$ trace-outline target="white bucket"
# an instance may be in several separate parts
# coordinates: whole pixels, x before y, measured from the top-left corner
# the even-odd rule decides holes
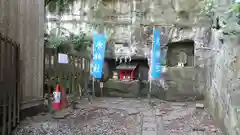
[[[53,92],[54,98],[54,103],[60,103],[61,93],[62,92]]]

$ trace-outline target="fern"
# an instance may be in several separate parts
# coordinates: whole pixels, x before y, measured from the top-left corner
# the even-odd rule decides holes
[[[48,48],[58,48],[65,45],[67,40],[65,37],[49,37],[46,42],[45,46]]]

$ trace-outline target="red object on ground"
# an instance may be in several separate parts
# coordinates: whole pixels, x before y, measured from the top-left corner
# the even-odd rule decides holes
[[[67,98],[64,87],[62,84],[61,90],[61,94],[60,107],[63,108],[67,106],[68,102],[67,103]]]
[[[67,98],[64,87],[65,86],[61,85],[61,91],[59,91],[59,85],[57,84],[55,93],[56,91],[56,93],[60,92],[60,101],[59,102],[55,102],[59,100],[54,99],[54,102],[52,104],[52,108],[56,110],[57,111],[61,109],[66,107],[68,103],[67,100]]]
[[[55,101],[52,103],[52,108],[56,110],[60,110],[61,106],[60,106],[60,103],[56,103]],[[59,85],[58,84],[56,85],[56,91],[55,92],[57,93],[57,92],[59,92]],[[54,99],[54,100],[56,100]],[[54,97],[55,98],[55,97]],[[60,98],[61,98],[61,97]]]

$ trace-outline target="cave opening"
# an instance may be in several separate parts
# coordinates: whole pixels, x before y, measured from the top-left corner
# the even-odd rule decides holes
[[[172,67],[182,66],[183,67],[193,67],[194,65],[194,41],[190,40],[186,41],[174,42],[168,44],[167,57],[167,66]]]

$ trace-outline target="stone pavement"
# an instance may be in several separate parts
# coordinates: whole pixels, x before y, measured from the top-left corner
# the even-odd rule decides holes
[[[101,98],[103,99],[98,99],[94,101],[93,100],[93,105],[97,105],[102,107],[115,108],[127,111],[130,114],[128,115],[136,114],[140,114],[140,118],[138,122],[139,124],[137,128],[136,127],[135,135],[159,135],[163,133],[164,131],[163,126],[162,115],[158,115],[156,111],[156,105],[158,104],[149,104],[149,101],[145,99],[146,100],[127,99],[121,99],[121,98],[116,100],[115,98],[106,98],[108,99]]]
[[[80,103],[78,107],[83,108],[89,106],[99,106],[109,108],[115,108],[127,111],[129,115],[138,114],[140,115],[139,124],[134,133],[134,135],[222,135],[219,129],[215,126],[214,122],[204,109],[200,110],[196,109],[196,102],[191,102],[181,103],[173,102],[171,103],[156,99],[150,99],[150,103],[148,99],[113,98],[97,98],[91,103],[93,104]]]
[[[37,116],[27,119],[34,119],[29,122],[25,122],[25,126],[20,124],[13,135],[23,135],[31,131],[35,134],[42,135],[48,134],[49,135],[53,134],[64,135],[68,134],[75,135],[149,135],[223,135],[217,127],[212,119],[204,109],[196,109],[196,103],[194,102],[179,103],[175,102],[167,102],[152,98],[150,103],[148,99],[114,98],[96,98],[90,103],[85,99],[79,100],[76,106],[79,109],[73,110],[63,110],[62,113],[56,113],[55,118],[51,117],[50,115],[44,116]],[[60,116],[64,116],[63,120],[56,119]],[[53,127],[57,124],[58,128]],[[36,133],[34,132],[41,132],[42,133]]]

